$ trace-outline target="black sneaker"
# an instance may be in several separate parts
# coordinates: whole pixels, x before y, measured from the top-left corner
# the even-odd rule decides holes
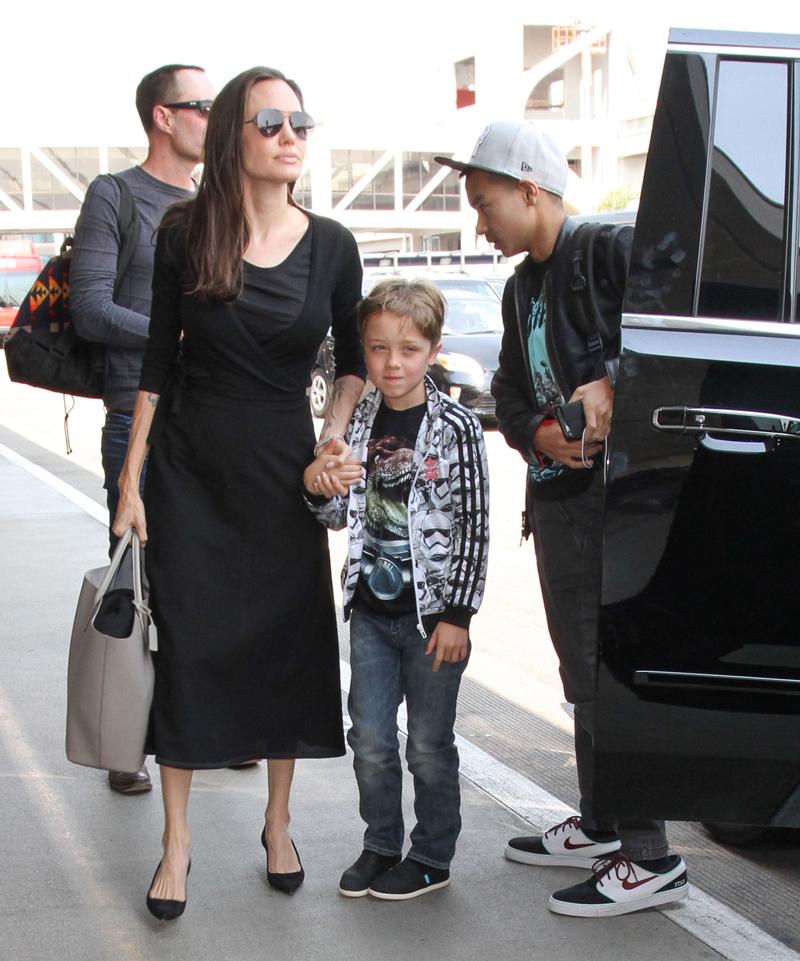
[[[619,852],[598,862],[590,879],[554,893],[549,900],[549,909],[556,913],[580,917],[593,917],[614,916],[665,904],[686,896],[689,889],[686,866],[679,856],[671,856],[662,870],[656,871],[631,861]]]
[[[399,864],[387,871],[370,884],[368,893],[376,898],[388,900],[401,900],[410,899],[446,886],[450,884],[450,871],[434,868],[406,857]]]
[[[401,855],[386,856],[364,849],[359,857],[342,875],[339,885],[339,893],[347,897],[362,897],[367,895],[370,884],[377,878],[399,863],[401,859]]]

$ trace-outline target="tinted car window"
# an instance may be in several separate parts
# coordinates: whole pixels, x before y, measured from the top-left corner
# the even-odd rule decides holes
[[[784,277],[784,242],[788,97],[788,64],[778,62],[721,60],[719,67],[704,250],[697,312],[701,316],[776,319],[781,318]]]
[[[692,315],[694,308],[701,220],[705,190],[705,177],[715,60],[713,56],[670,53],[666,58],[641,195],[647,199],[638,212],[629,280],[624,307],[627,312],[649,314]]]

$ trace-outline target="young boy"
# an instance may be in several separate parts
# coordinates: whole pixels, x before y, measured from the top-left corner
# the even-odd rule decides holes
[[[469,655],[469,624],[482,599],[488,555],[488,472],[481,427],[476,417],[439,392],[425,373],[439,351],[445,308],[443,297],[433,283],[395,279],[379,282],[359,307],[359,324],[369,378],[376,387],[355,409],[346,438],[354,457],[340,468],[329,469],[330,457],[323,452],[304,472],[307,501],[319,520],[331,529],[349,528],[349,555],[343,571],[344,616],[351,619],[350,633],[352,678],[348,704],[352,727],[348,733],[360,795],[360,813],[366,825],[362,855],[343,873],[338,890],[347,897],[373,896],[390,900],[408,899],[446,886],[461,822],[457,751],[453,731],[459,683]],[[402,773],[397,732],[397,709],[405,696],[408,713],[407,762],[414,779],[416,824],[410,835],[411,849],[403,859]],[[350,488],[346,497],[336,493],[334,483]]]

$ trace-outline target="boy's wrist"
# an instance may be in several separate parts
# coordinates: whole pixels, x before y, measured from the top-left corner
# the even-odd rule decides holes
[[[473,613],[469,608],[463,607],[447,607],[444,611],[429,615],[423,615],[423,626],[429,636],[432,633],[438,623],[443,623],[451,624],[456,627],[462,628],[468,631],[469,629]]]

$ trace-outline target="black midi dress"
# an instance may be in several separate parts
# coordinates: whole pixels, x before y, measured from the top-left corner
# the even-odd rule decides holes
[[[354,314],[361,294],[361,265],[353,236],[335,221],[309,215],[309,229],[283,264],[267,269],[245,264],[242,294],[234,302],[203,301],[188,292],[193,285],[185,258],[185,230],[178,225],[162,229],[157,237],[150,332],[139,388],[160,395],[151,433],[144,499],[148,531],[146,566],[158,639],[155,688],[148,748],[159,763],[181,768],[218,768],[251,758],[327,757],[344,754],[337,636],[326,534],[302,500],[302,472],[313,458],[315,435],[305,390],[319,345],[330,327],[334,333],[337,373],[365,376]]]

